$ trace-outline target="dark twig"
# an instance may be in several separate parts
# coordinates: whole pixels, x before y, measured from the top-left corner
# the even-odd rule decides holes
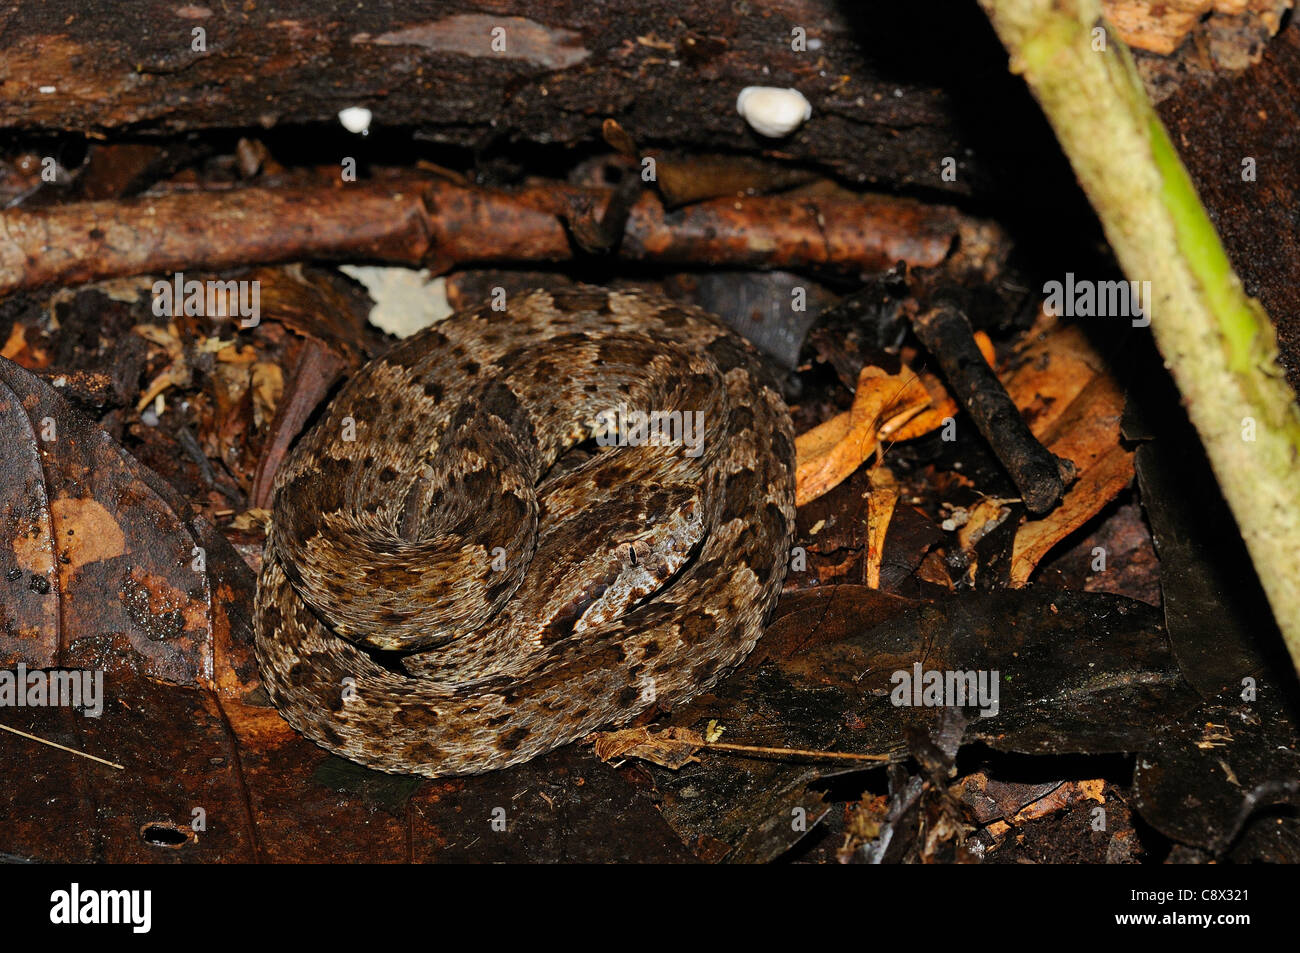
[[[572,211],[561,216],[568,226],[575,242],[584,252],[594,255],[611,254],[617,250],[623,238],[628,220],[641,190],[640,179],[630,171],[607,198],[589,192],[575,195],[572,200]]]
[[[955,399],[967,411],[1018,489],[1028,511],[1033,515],[1044,515],[1060,502],[1067,479],[1073,477],[1073,465],[1068,461],[1060,461],[1036,439],[1020,412],[980,353],[968,318],[953,301],[938,298],[913,318],[913,326],[919,339],[939,363]]]
[[[176,435],[179,443],[189,457],[196,463],[205,486],[216,490],[241,509],[246,505],[243,494],[219,480],[216,472],[194,435],[187,426],[176,427]]]

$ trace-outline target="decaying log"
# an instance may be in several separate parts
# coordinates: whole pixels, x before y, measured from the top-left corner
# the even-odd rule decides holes
[[[481,151],[505,140],[544,143],[599,142],[601,119],[615,115],[644,146],[667,143],[681,149],[774,154],[836,170],[850,180],[968,193],[998,162],[970,138],[959,100],[984,78],[997,86],[1003,75],[991,33],[973,6],[934,11],[922,4],[852,5],[830,0],[698,0],[688,5],[659,0],[596,4],[581,0],[467,5],[447,0],[415,0],[400,4],[321,5],[305,0],[226,6],[201,2],[159,6],[142,0],[75,5],[15,4],[0,12],[0,128],[132,135],[326,122],[338,130],[338,111],[352,106],[370,109],[375,129],[415,129],[422,138]],[[797,87],[813,102],[814,115],[803,131],[777,143],[748,129],[735,107],[738,92],[748,85]],[[959,177],[940,176],[944,156],[962,163]],[[341,148],[353,141],[339,130]]]

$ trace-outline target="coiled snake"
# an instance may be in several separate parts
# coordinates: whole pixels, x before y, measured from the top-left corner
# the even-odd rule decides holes
[[[582,287],[515,296],[503,313],[486,306],[454,315],[365,366],[347,383],[277,473],[273,512],[255,608],[256,649],[265,688],[291,726],[332,752],[384,771],[435,776],[479,773],[527,760],[603,726],[623,724],[653,706],[677,705],[711,686],[752,650],[784,579],[794,520],[794,438],[787,410],[751,347],[704,312],[649,294]]]

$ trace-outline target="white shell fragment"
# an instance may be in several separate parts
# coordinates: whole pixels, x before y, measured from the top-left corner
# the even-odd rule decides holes
[[[372,111],[363,107],[348,107],[338,113],[339,120],[345,129],[352,133],[366,135],[368,133],[372,118]]]
[[[751,86],[743,88],[737,98],[737,110],[759,134],[772,138],[779,138],[790,134],[811,117],[812,107],[808,100],[797,89],[757,86]]]

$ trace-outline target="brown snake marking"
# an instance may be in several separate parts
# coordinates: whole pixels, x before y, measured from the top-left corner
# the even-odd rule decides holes
[[[751,347],[702,311],[648,294],[583,287],[516,296],[503,314],[484,308],[459,313],[409,339],[354,375],[279,471],[255,611],[256,649],[264,683],[277,708],[294,728],[332,752],[381,770],[434,777],[484,772],[527,760],[603,726],[623,724],[654,705],[674,706],[707,689],[753,649],[784,578],[794,521],[794,436],[786,408]],[[620,405],[641,410],[690,410],[703,414],[702,453],[691,458],[681,445],[642,445],[589,453],[566,453],[597,432],[600,413]],[[351,417],[356,440],[342,439]]]

